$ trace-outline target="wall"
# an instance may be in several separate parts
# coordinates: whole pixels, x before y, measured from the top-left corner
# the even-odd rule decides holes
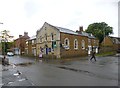
[[[60,55],[60,46],[59,48],[60,42],[60,34],[58,30],[54,27],[49,25],[50,24],[44,23],[43,27],[38,31],[37,32],[37,40],[36,38],[37,42],[37,46],[36,44],[37,50],[37,56],[39,56],[40,52],[40,47],[43,48],[43,54],[46,54],[46,49],[48,46],[48,48],[52,48],[52,42],[51,37],[51,33],[53,33],[54,37],[55,42],[56,40],[57,46],[54,50],[53,52],[55,56],[56,55],[59,59]],[[45,41],[46,39],[45,34],[47,34],[47,41]],[[40,38],[41,36],[42,40],[41,42]],[[52,54],[50,51],[48,54]],[[47,47],[45,46],[47,45]]]
[[[72,35],[73,34],[60,33],[61,43],[64,44],[64,39],[67,38],[69,39],[70,45],[70,49],[67,50],[63,48],[60,49],[61,53],[61,57],[69,57],[82,56],[87,55],[87,53],[86,49],[88,46],[88,37],[84,36]],[[77,39],[78,41],[78,49],[74,49],[74,39]],[[85,49],[82,49],[81,42],[83,39],[85,42]]]

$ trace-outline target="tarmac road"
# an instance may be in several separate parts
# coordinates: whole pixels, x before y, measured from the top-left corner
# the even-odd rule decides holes
[[[91,61],[87,60],[91,57],[74,58],[71,58],[75,60],[66,59],[68,60],[59,61],[61,60],[44,61],[37,61],[33,58],[29,58],[25,57],[13,56],[15,57],[9,57],[9,60],[12,65],[12,66],[6,67],[9,69],[6,71],[2,71],[2,75],[3,79],[2,78],[3,84],[3,85],[14,86],[118,86],[118,57],[114,56],[101,57],[97,57],[97,61]],[[22,73],[19,77],[17,76],[15,76],[15,74],[17,71],[17,70]],[[8,77],[12,80],[13,80],[12,83],[9,79],[5,78]],[[15,66],[13,66],[13,64],[17,65]]]

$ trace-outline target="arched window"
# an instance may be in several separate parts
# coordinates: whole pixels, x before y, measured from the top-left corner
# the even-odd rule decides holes
[[[74,49],[78,49],[78,40],[76,38],[74,41]]]
[[[85,41],[83,39],[81,42],[82,49],[85,49]]]
[[[66,38],[64,40],[64,45],[65,49],[69,49],[70,48],[69,44],[69,40],[70,39]]]

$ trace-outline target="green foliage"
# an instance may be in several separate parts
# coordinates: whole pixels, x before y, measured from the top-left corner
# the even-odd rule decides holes
[[[107,26],[109,25],[104,22],[100,22],[102,23],[94,23],[90,24],[86,30],[84,30],[88,33],[91,33],[96,37],[99,39],[99,43],[101,43],[103,41],[104,37],[109,35],[112,34],[113,34],[113,28],[109,26]]]
[[[97,54],[95,55],[100,57],[101,55],[101,57],[105,56],[109,56],[114,55],[117,53],[114,51],[110,52],[105,52]]]
[[[6,54],[7,52],[7,43],[6,42],[2,42],[2,54]]]
[[[5,51],[5,55],[8,51],[7,50],[11,48],[12,48],[14,43],[12,42],[2,42],[2,53],[3,55]]]

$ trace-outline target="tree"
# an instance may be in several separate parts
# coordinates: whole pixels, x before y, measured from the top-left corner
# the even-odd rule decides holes
[[[12,38],[14,37],[9,35],[9,31],[5,30],[2,30],[4,31],[1,31],[1,36],[0,37],[2,38],[1,43],[2,41],[2,54],[4,54],[5,55],[7,51],[8,45],[8,43],[7,43],[11,37]]]
[[[108,35],[113,34],[113,28],[109,26],[107,26],[109,25],[104,22],[100,22],[102,23],[94,23],[90,24],[86,30],[84,30],[88,33],[92,33],[95,37],[99,39],[99,43],[101,43],[103,40],[105,36],[110,36]]]

